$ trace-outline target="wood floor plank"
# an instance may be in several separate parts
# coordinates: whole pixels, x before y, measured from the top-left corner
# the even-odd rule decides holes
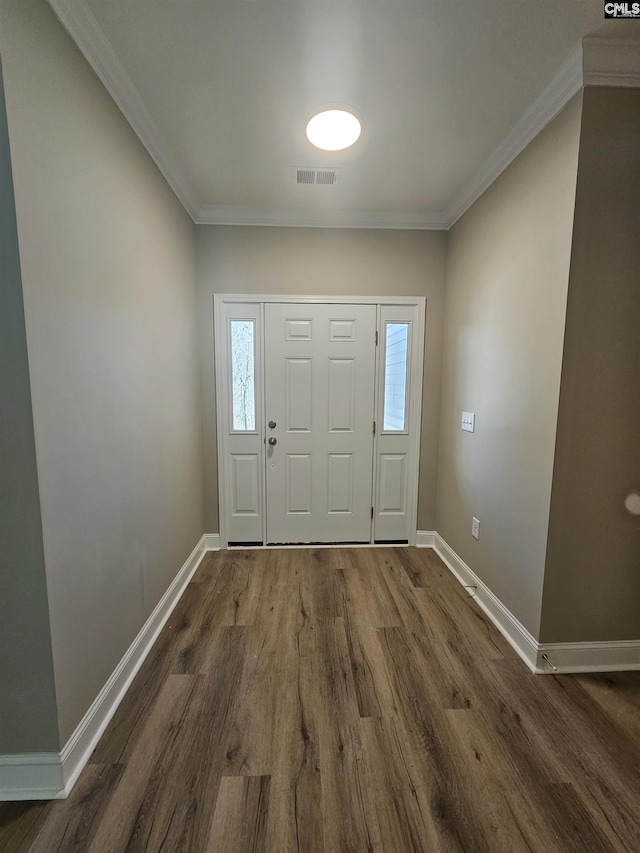
[[[375,627],[397,627],[402,625],[401,616],[394,601],[387,593],[383,582],[385,553],[392,549],[354,549],[344,554],[344,563],[342,567],[352,601],[356,604],[358,617]]]
[[[322,786],[322,802],[325,850],[356,851],[371,849],[372,844],[363,801],[361,771],[358,758],[361,749],[359,723],[360,718],[343,617],[318,623],[314,632],[314,648],[310,659],[312,676],[309,681],[316,722],[316,729],[319,745],[319,764]]]
[[[491,623],[475,601],[473,596],[451,595],[448,590],[440,589],[433,590],[417,589],[414,594],[419,608],[426,619],[430,619],[435,605],[448,623],[456,626],[464,636],[470,650],[474,656],[479,655],[486,661],[501,659],[517,660],[518,656],[513,648]]]
[[[400,612],[406,635],[411,638],[409,642],[418,647],[429,681],[430,688],[439,693],[438,704],[444,708],[471,707],[475,699],[474,676],[467,664],[474,660],[473,653],[458,625],[450,620],[440,609],[434,599],[428,612],[418,606],[414,591],[389,576],[385,582]],[[379,636],[386,635],[384,629]]]
[[[385,713],[392,713],[396,710],[385,663],[378,637],[378,631],[360,611],[347,585],[344,571],[340,569],[335,572],[335,581],[340,592],[342,603],[341,609],[344,614],[343,621],[352,675],[360,717],[378,717]]]
[[[446,713],[452,738],[458,743],[459,772],[472,796],[482,795],[482,807],[478,813],[478,819],[483,827],[483,833],[489,840],[489,849],[514,852],[561,849],[557,831],[558,820],[562,826],[563,806],[556,797],[549,798],[563,783],[551,783],[522,744],[515,743],[502,732],[497,734],[484,708],[477,707],[467,710],[451,710]],[[504,779],[510,780],[505,786]]]
[[[30,849],[33,841],[46,823],[49,813],[55,809],[55,803],[51,802],[25,801],[27,802],[0,802],[0,852],[5,853],[18,853]]]
[[[95,765],[89,765],[78,781],[73,804],[66,810],[54,810],[31,847],[31,853],[56,853],[64,851],[79,853],[84,853],[89,847],[107,808],[111,797],[122,776],[123,765]],[[57,847],[52,844],[52,838],[56,840]]]
[[[457,650],[468,648],[474,656],[480,654],[487,660],[505,657],[512,659],[517,657],[516,653],[493,626],[443,564],[437,554],[428,558],[427,569],[423,569],[421,576],[421,586],[415,586],[405,565],[409,562],[412,571],[418,571],[415,567],[421,563],[422,552],[414,550],[411,556],[407,557],[408,548],[390,550],[384,557],[384,579],[400,610],[405,627],[422,634],[425,626],[433,625],[435,629],[448,629],[434,647],[447,649],[453,644]],[[446,572],[446,576],[441,578],[439,572]]]
[[[300,624],[292,608],[288,619],[280,623],[278,632],[266,631],[260,626],[252,626],[247,629],[247,652],[239,688],[239,697],[229,726],[224,748],[223,774],[231,776],[244,775],[255,776],[272,774],[276,765],[276,757],[284,745],[283,740],[288,737],[287,727],[297,727],[299,712],[298,680],[299,658],[297,632]]]
[[[616,853],[616,851],[627,851],[631,853],[639,848],[637,836],[633,848],[628,847],[607,821],[599,821],[588,803],[572,783],[560,783],[549,787],[550,798],[557,803],[558,808],[551,811],[551,815],[560,816],[551,827],[558,844],[569,853],[585,853],[585,839],[588,839],[588,853]]]
[[[573,676],[573,680],[599,707],[602,713],[634,742],[636,746],[640,747],[640,681],[637,672],[618,672],[612,673],[593,674]]]
[[[301,559],[298,552],[290,552],[288,559],[290,570],[290,593],[298,603],[297,620],[293,644],[293,669],[295,690],[288,705],[284,705],[280,725],[277,748],[274,752],[270,804],[270,819],[267,836],[267,849],[273,853],[308,850],[312,853],[325,853],[324,841],[322,783],[319,759],[319,736],[317,724],[317,710],[314,700],[314,678],[313,657],[315,624],[309,615],[303,590],[295,573],[295,567]],[[286,609],[287,613],[293,609],[290,604]]]
[[[478,803],[465,786],[464,777],[460,772],[460,744],[449,736],[446,713],[449,703],[442,704],[442,691],[430,682],[428,665],[420,649],[416,649],[409,632],[401,627],[382,630],[383,647],[391,675],[398,711],[398,742],[406,745],[403,751],[414,770],[414,778],[422,781],[414,783],[423,819],[437,838],[437,849],[465,850],[469,849],[490,850],[478,816]]]
[[[7,853],[234,853],[241,850],[274,853],[409,853],[482,853],[640,852],[640,672],[590,676],[533,676],[433,552],[426,549],[297,549],[235,550],[207,555],[171,616],[68,800],[39,804],[0,804],[0,852]]]
[[[633,740],[624,733],[593,704],[577,682],[567,676],[550,676],[543,678],[522,678],[516,664],[505,662],[493,662],[491,669],[506,700],[521,707],[519,714],[523,730],[535,747],[537,754],[544,755],[546,765],[565,777],[565,781],[584,787],[592,796],[586,800],[587,809],[593,814],[600,812],[615,834],[628,849],[634,850],[640,837],[638,821],[640,797],[640,751]],[[595,810],[591,798],[599,805]]]
[[[136,677],[136,689],[128,691],[92,756],[91,761],[98,764],[114,763],[126,763],[139,735],[148,723],[148,719],[167,677],[173,674],[196,674],[210,647],[207,641],[211,628],[211,618],[207,608],[207,600],[199,584],[189,584],[177,606],[141,667]]]
[[[314,619],[322,619],[333,618],[343,615],[342,600],[336,585],[334,571],[342,565],[341,549],[303,549],[291,551],[291,555],[294,577],[299,583],[301,600],[308,615]]]
[[[219,551],[210,551],[205,553],[202,560],[191,581],[192,584],[201,584],[205,586],[209,586],[213,584],[229,562],[235,560],[235,552],[231,550],[226,549]]]
[[[425,817],[416,789],[417,781],[407,760],[407,756],[397,736],[398,723],[395,719],[367,718],[360,721],[362,748],[360,760],[364,782],[363,787],[363,797],[372,849],[376,851],[399,851],[406,853],[425,853],[442,849],[433,823]]]
[[[393,557],[395,562],[399,565],[409,581],[414,588],[433,588],[444,584],[448,585],[451,579],[450,574],[436,553],[430,549],[424,551],[412,548],[397,548],[389,551],[389,556]]]
[[[220,784],[210,836],[206,848],[207,853],[263,853],[266,849],[266,830],[268,815],[270,776],[223,777]]]
[[[128,850],[133,835],[135,824],[144,816],[140,811],[154,768],[165,752],[165,744],[174,740],[181,719],[195,686],[196,676],[174,675],[167,678],[144,728],[140,733],[132,750],[119,783],[110,797],[93,839],[87,849],[93,853],[106,853],[110,850]]]
[[[220,626],[249,625],[253,623],[259,599],[263,568],[257,560],[255,551],[234,550],[226,553],[233,555],[231,559],[227,558],[212,583],[208,585],[207,599],[208,605],[208,614],[213,624]]]
[[[224,743],[238,698],[238,689],[246,648],[246,628],[239,626],[229,626],[224,628],[212,660],[211,676],[197,675],[191,696],[179,723],[180,737],[166,748],[154,767],[142,802],[139,807],[134,828],[135,846],[129,845],[132,850],[201,850],[205,848],[209,834],[222,771]],[[152,825],[146,818],[148,812],[155,816]]]

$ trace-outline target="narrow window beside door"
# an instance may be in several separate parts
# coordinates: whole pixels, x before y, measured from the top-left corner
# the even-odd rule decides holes
[[[232,415],[233,431],[255,431],[255,333],[253,320],[230,320],[229,323],[232,370]]]
[[[409,323],[386,322],[385,327],[385,367],[383,428],[385,432],[405,432],[407,428],[406,423],[406,413]]]

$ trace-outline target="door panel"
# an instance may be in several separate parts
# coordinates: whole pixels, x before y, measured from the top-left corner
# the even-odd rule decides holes
[[[308,358],[285,358],[285,365],[286,423],[286,432],[311,433],[312,367],[312,361]]]
[[[329,514],[353,512],[353,453],[330,453],[328,463],[328,510]]]
[[[267,542],[309,542],[370,541],[371,517],[376,306],[327,304],[307,305],[271,303],[265,305],[265,421],[275,421],[276,427],[266,429],[267,439],[276,439],[276,444],[267,444],[266,470]]]
[[[355,359],[337,359],[331,358],[329,362],[329,432],[349,432],[353,433],[355,416]]]
[[[312,510],[311,493],[312,486],[311,453],[287,453],[285,457],[286,499],[285,505],[288,514],[301,514],[310,515]]]
[[[232,513],[236,515],[240,514],[251,515],[259,515],[260,474],[257,454],[231,454]]]
[[[383,515],[405,513],[405,468],[406,454],[380,454],[379,465],[378,513]]]

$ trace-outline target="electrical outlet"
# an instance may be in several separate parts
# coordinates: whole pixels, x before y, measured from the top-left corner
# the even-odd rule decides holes
[[[472,536],[477,539],[479,539],[479,529],[480,523],[478,519],[474,517],[472,519]]]
[[[462,412],[461,427],[462,430],[471,432],[473,433],[475,429],[475,414],[468,412]]]

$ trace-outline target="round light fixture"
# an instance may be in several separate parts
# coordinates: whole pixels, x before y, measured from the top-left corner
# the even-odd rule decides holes
[[[349,147],[355,143],[361,134],[361,123],[355,115],[343,109],[328,109],[314,115],[307,124],[306,133],[308,139],[315,146],[326,151],[338,151]]]

